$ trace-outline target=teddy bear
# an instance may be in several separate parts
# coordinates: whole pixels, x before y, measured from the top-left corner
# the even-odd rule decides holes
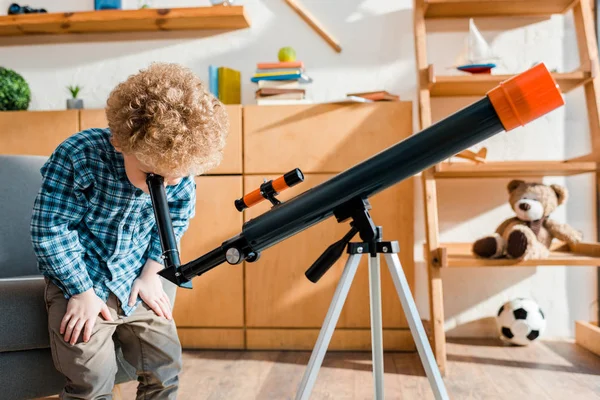
[[[509,195],[509,203],[517,216],[506,220],[499,226],[494,234],[478,239],[473,245],[472,250],[475,255],[484,258],[496,258],[505,257],[524,260],[546,258],[549,254],[549,248],[553,238],[569,243],[576,243],[582,240],[582,234],[567,224],[558,223],[549,218],[550,214],[560,205],[565,203],[568,197],[568,192],[566,188],[556,184],[548,185],[517,180],[512,180],[507,187]]]

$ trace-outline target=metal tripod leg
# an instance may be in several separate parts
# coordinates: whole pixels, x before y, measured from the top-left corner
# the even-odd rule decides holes
[[[386,253],[385,256],[393,281],[397,291],[413,337],[415,341],[421,360],[435,397],[438,400],[448,400],[449,398],[443,381],[418,312],[407,281],[397,254],[393,253],[392,254]]]
[[[331,303],[308,364],[296,395],[296,400],[308,400],[313,388],[332,336],[356,272],[361,258],[361,254],[353,254],[349,257],[338,284]]]
[[[374,388],[375,400],[384,400],[384,368],[383,349],[382,326],[381,288],[380,271],[380,259],[378,254],[369,257],[369,272],[370,294],[371,330],[372,356],[373,368]]]

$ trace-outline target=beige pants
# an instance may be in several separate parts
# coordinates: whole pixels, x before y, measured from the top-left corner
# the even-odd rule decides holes
[[[174,322],[158,316],[143,302],[138,306],[132,315],[125,317],[115,296],[111,294],[107,302],[113,321],[109,322],[99,316],[93,329],[92,335],[88,343],[83,342],[81,336],[75,345],[70,345],[59,332],[61,321],[66,312],[68,301],[57,286],[47,280],[45,298],[47,307],[51,349],[55,366],[66,378],[66,385],[61,394],[60,399],[111,399],[117,367],[114,338],[118,340],[121,345],[124,357],[136,370],[139,382],[137,394],[137,399],[176,399],[179,381],[178,376],[182,368],[181,349]]]

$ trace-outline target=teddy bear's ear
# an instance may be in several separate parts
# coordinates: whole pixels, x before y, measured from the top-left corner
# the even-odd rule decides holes
[[[507,186],[508,192],[511,193],[520,186],[520,185],[525,183],[524,181],[520,180],[513,180],[509,182]]]
[[[568,197],[568,191],[565,187],[555,184],[553,184],[549,186],[553,189],[557,196],[558,200],[558,205],[565,203]]]

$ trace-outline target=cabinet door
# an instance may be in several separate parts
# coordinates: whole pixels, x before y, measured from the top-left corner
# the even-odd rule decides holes
[[[224,264],[200,276],[193,278],[193,290],[178,288],[174,311],[174,318],[178,326],[183,328],[204,327],[243,327],[243,267]],[[203,255],[218,246],[226,239],[240,232],[242,225],[242,214],[235,209],[234,200],[242,195],[242,176],[203,176],[196,178],[197,192],[196,214],[181,241],[181,262],[186,263]]]
[[[330,104],[271,106],[244,106],[244,173],[283,173],[298,167],[305,173],[335,173],[340,172],[392,145],[412,134],[412,102],[381,102],[362,104]]]
[[[347,258],[346,253],[315,285],[304,276],[306,270],[331,243],[340,239],[350,228],[348,223],[340,224],[332,217],[264,251],[260,259],[254,263],[246,263],[246,311],[248,327],[317,328],[321,326]],[[400,257],[408,280],[412,288],[414,267],[413,254],[413,177],[378,194],[371,199],[372,208],[371,213],[376,224],[383,226],[383,239],[398,240],[401,248]],[[367,260],[366,254],[362,259],[337,326],[348,328],[368,328],[370,324],[369,287]],[[397,328],[407,326],[398,297],[383,257],[381,258],[383,326]],[[330,174],[306,174],[304,182],[284,192],[278,197],[282,200],[287,199],[331,178]],[[245,220],[258,216],[269,209],[270,204],[266,201],[245,211]],[[262,176],[245,176],[246,193],[261,184]],[[266,176],[271,180],[277,176]]]

